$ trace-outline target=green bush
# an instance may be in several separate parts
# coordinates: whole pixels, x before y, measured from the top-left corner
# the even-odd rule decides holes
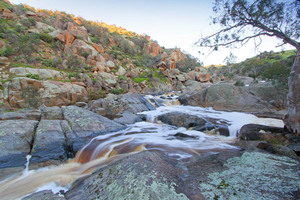
[[[110,92],[114,94],[121,94],[125,92],[125,89],[121,88],[122,89],[111,89]]]
[[[30,73],[25,75],[27,76],[25,77],[38,80],[41,80],[41,77],[37,74],[32,74]]]
[[[134,79],[135,84],[136,83],[140,83],[145,81],[148,82],[149,80],[149,78],[139,77],[135,78]]]
[[[7,47],[3,50],[0,49],[0,56],[4,56],[7,57],[13,55],[14,53],[13,49],[9,47]]]
[[[42,61],[42,65],[43,64],[48,67],[55,67],[56,65],[56,64],[55,60],[51,59],[45,59]]]
[[[29,27],[37,25],[36,24],[36,20],[34,18],[30,17],[26,18],[24,18],[20,19],[20,23],[25,26],[29,28]]]
[[[73,55],[69,57],[67,61],[67,64],[68,68],[74,71],[80,71],[78,70],[83,69],[85,68],[85,64],[80,61],[82,60],[79,60],[77,56]]]
[[[234,85],[239,87],[240,86],[245,86],[244,82],[239,80],[238,79]]]
[[[79,73],[77,72],[70,72],[68,76],[70,78],[74,77],[75,78],[78,80],[82,78],[81,77]]]
[[[54,38],[48,34],[46,33],[41,33],[40,35],[40,39],[44,41],[44,42],[51,43],[54,41]]]
[[[119,80],[123,80],[126,81],[127,79],[127,77],[125,76],[119,76],[118,78]]]
[[[5,38],[12,47],[14,51],[15,52],[21,55],[29,62],[32,60],[33,60],[32,53],[36,52],[38,47],[40,43],[40,39],[39,34],[33,33],[29,33],[25,35],[23,34],[16,34],[13,32],[10,33],[6,35],[5,34]]]

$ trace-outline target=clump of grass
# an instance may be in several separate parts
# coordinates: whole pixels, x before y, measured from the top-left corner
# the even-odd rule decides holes
[[[27,76],[25,77],[33,79],[39,80],[43,79],[37,74],[32,74],[30,73],[25,75]]]

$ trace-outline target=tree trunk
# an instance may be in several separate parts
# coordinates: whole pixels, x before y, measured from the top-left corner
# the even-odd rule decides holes
[[[297,48],[297,52],[294,64],[293,64],[289,78],[289,83],[288,81],[289,86],[289,90],[287,98],[288,108],[288,113],[285,118],[285,124],[286,126],[291,132],[300,134],[300,48]]]

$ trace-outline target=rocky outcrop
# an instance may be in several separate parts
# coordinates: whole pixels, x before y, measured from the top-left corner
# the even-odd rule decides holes
[[[76,106],[68,106],[62,108],[64,117],[70,124],[72,129],[76,134],[77,136],[81,137],[85,137],[92,136],[92,135],[110,132],[113,132],[124,128],[125,127],[108,119],[100,115],[98,115],[92,112]]]
[[[192,127],[204,127],[207,121],[206,120],[196,116],[187,114],[186,113],[176,112],[170,112],[172,113],[168,113],[158,116],[158,120],[162,121],[164,123],[172,125],[179,127],[191,128]]]
[[[42,79],[52,79],[56,78],[57,80],[61,80],[66,79],[67,75],[67,73],[55,70],[47,69],[40,69],[30,68],[20,67],[16,67],[14,68],[10,68],[10,72],[13,73],[18,76],[24,76],[24,77],[29,74],[32,74],[37,75]]]
[[[20,166],[24,166],[26,162],[25,156],[30,153],[32,143],[34,138],[35,130],[39,122],[35,120],[27,120],[6,120],[0,121],[0,142],[0,168],[15,167]]]
[[[238,87],[228,83],[219,83],[206,88],[200,91],[191,94],[183,95],[179,98],[180,102],[185,105],[201,106],[208,107],[212,107],[217,110],[240,111],[247,112],[251,112],[257,114],[272,114],[276,113],[276,107],[272,105],[273,103],[269,101],[267,95],[272,92],[268,90],[268,93],[264,93],[256,92],[256,89],[252,92],[251,88],[245,87]],[[277,95],[276,91],[274,90],[273,96]],[[282,116],[278,117],[281,118]]]
[[[201,176],[199,186],[204,197],[204,199],[213,199],[217,197],[220,199],[249,199],[249,196],[264,196],[268,199],[297,199],[299,188],[300,187],[293,185],[300,181],[297,174],[299,167],[298,161],[292,159],[287,157],[264,153],[256,152],[247,152],[240,156],[229,159],[223,163],[224,168],[212,171],[214,166],[211,162],[207,162],[211,164],[202,165],[210,168],[208,175]],[[202,171],[200,166],[200,170],[198,167],[199,174]],[[283,182],[287,184],[283,187]]]
[[[42,85],[44,89],[42,97],[46,106],[61,106],[70,104],[74,104],[78,101],[86,100],[83,98],[87,96],[87,92],[85,88],[85,87],[82,86],[77,84],[73,84],[68,82],[48,81],[44,81]]]
[[[118,199],[122,198],[131,199],[189,199],[193,200],[204,199],[213,199],[217,196],[223,199],[246,199],[251,195],[260,196],[263,188],[263,193],[272,199],[283,199],[287,197],[291,199],[297,199],[299,186],[296,184],[299,180],[298,175],[299,166],[298,161],[284,156],[280,156],[272,154],[259,152],[242,152],[239,150],[229,150],[216,153],[205,153],[197,157],[191,162],[184,163],[174,162],[158,152],[143,152],[123,159],[98,170],[86,178],[76,181],[65,195],[66,199],[81,199],[87,196],[91,199]],[[286,183],[283,188],[282,182]],[[258,176],[260,181],[256,181]]]
[[[87,96],[87,92],[85,87],[77,84],[73,84],[68,82],[52,81],[43,81],[34,79],[18,77],[17,78],[13,78],[11,82],[6,82],[4,86],[4,99],[11,107],[20,108],[27,106],[24,99],[22,97],[22,92],[26,87],[33,88],[37,88],[39,93],[35,96],[37,103],[42,103],[48,106],[58,106],[67,105],[71,103],[75,104],[74,103],[78,101],[82,101]]]
[[[89,102],[88,106],[89,110],[94,111],[92,112],[97,112],[99,108],[103,109],[104,116],[114,119],[114,118],[131,117],[129,118],[133,119],[128,121],[135,122],[135,120],[140,120],[139,117],[133,116],[140,112],[156,109],[141,95],[139,94],[126,93],[128,94],[120,95],[111,95],[104,99],[101,99]],[[123,123],[124,123],[124,119],[125,118],[117,120]]]
[[[197,73],[196,76],[196,80],[198,80],[198,81],[203,83],[204,82],[209,82],[210,80],[210,74],[209,73],[207,74]]]
[[[160,46],[156,43],[151,41],[148,47],[147,48],[147,53],[153,56],[154,57],[159,55],[162,54],[162,51]]]
[[[43,166],[53,164],[58,164],[65,160],[74,156],[76,152],[92,138],[100,134],[106,134],[126,128],[127,127],[88,110],[74,106],[69,106],[61,108],[57,107],[48,107],[42,106],[41,110],[24,110],[16,112],[2,113],[0,115],[0,168],[15,167],[24,166],[26,162],[25,155],[32,154],[30,167]]]
[[[282,128],[265,126],[261,125],[253,124],[246,124],[248,125],[244,125],[240,130],[238,134],[238,137],[242,140],[263,140],[264,135],[266,132],[275,133],[287,133],[287,131],[286,130]]]
[[[65,195],[67,199],[81,200],[88,196],[88,199],[190,199],[183,192],[181,188],[179,190],[181,183],[176,178],[177,174],[183,173],[181,169],[177,169],[173,166],[164,160],[157,154],[154,152],[145,152],[125,158],[109,166],[99,170],[88,177],[88,178],[80,180],[74,183],[71,189]],[[199,191],[194,191],[196,194],[201,195]]]
[[[36,131],[34,143],[31,155],[32,155],[31,163],[39,163],[49,161],[47,162],[52,162],[56,160],[62,161],[67,159],[67,147],[65,135],[63,130],[61,126],[61,121],[59,120],[41,120],[38,126]]]
[[[42,114],[41,119],[44,120],[62,120],[63,118],[62,112],[61,108],[60,108],[57,106],[50,107],[42,106],[41,105]]]

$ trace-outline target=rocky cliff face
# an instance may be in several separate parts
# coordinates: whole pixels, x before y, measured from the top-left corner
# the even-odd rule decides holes
[[[13,5],[3,0],[0,6],[1,11],[0,30],[1,34],[0,41],[0,75],[1,79],[0,88],[0,103],[8,107],[19,108],[27,106],[24,89],[37,90],[35,96],[40,104],[44,104],[48,106],[60,106],[73,104],[79,101],[86,101],[100,98],[110,93],[116,94],[129,92],[138,93],[156,92],[170,90],[180,90],[191,84],[190,82],[209,82],[209,76],[205,79],[199,77],[194,70],[201,67],[195,62],[188,64],[192,58],[177,49],[163,49],[147,35],[139,35],[120,27],[112,26],[103,23],[93,22],[61,12],[36,9],[22,5]],[[181,66],[191,69],[188,73],[178,70],[177,68],[179,61]],[[203,67],[202,73],[207,73]],[[190,75],[194,72],[196,76]]]

